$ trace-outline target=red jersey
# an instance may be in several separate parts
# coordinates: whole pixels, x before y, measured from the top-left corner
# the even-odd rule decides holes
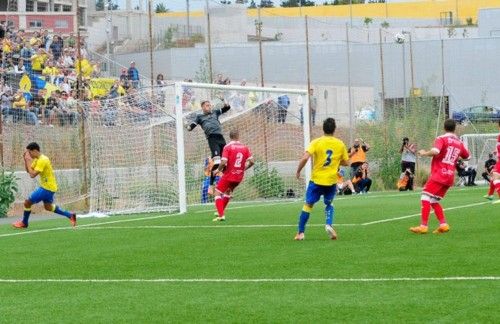
[[[497,153],[497,161],[500,161],[500,133],[497,139],[496,149]]]
[[[454,175],[456,168],[456,163],[459,158],[468,159],[470,154],[465,146],[456,135],[448,133],[436,138],[432,150],[440,152],[432,158],[430,179],[447,186],[453,186],[454,180]]]
[[[223,175],[227,181],[236,182],[241,182],[243,178],[247,160],[252,158],[251,152],[248,147],[238,141],[231,141],[224,147],[221,160],[227,160],[226,168]]]

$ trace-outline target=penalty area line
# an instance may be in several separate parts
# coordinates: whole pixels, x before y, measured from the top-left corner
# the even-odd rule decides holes
[[[376,224],[394,221],[415,217],[421,215],[421,213],[414,213],[416,214],[407,215],[399,217],[390,218],[369,222],[359,224],[363,226]],[[490,204],[490,202],[479,202],[481,203],[476,203],[464,205],[445,208],[444,211],[454,210],[457,209],[468,208],[482,205],[486,204]]]
[[[360,283],[383,282],[412,282],[419,281],[421,282],[428,281],[500,281],[500,276],[487,276],[475,277],[453,276],[451,277],[426,277],[374,278],[163,278],[143,279],[139,278],[119,279],[53,279],[10,279],[0,278],[0,284],[19,283],[276,283],[283,283],[308,282],[312,283],[351,282]]]

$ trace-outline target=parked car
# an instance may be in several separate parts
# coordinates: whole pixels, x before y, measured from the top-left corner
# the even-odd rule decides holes
[[[452,117],[455,121],[460,123],[469,122],[475,122],[482,121],[491,122],[500,121],[500,107],[486,106],[474,106],[462,110],[453,112]]]

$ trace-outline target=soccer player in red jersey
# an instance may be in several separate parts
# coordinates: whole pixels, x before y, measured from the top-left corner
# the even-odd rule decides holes
[[[496,150],[497,157],[497,161],[492,173],[493,175],[493,183],[495,191],[498,193],[499,197],[500,198],[500,134],[499,134],[497,139]],[[494,200],[492,204],[500,204],[500,199]],[[500,129],[500,120],[498,123],[499,131]]]
[[[456,122],[451,119],[447,119],[444,123],[445,134],[440,136],[435,139],[433,147],[429,151],[421,150],[417,153],[421,156],[432,157],[431,168],[431,174],[423,189],[421,199],[421,225],[409,228],[413,233],[424,234],[428,233],[428,223],[430,211],[432,207],[440,224],[438,228],[432,233],[444,233],[449,231],[449,226],[446,221],[443,209],[439,202],[443,198],[450,187],[453,186],[456,167],[456,163],[459,158],[464,159],[469,159],[470,154],[466,147],[455,134]]]
[[[222,154],[221,162],[218,169],[213,172],[224,172],[216,187],[215,194],[215,204],[218,215],[213,221],[224,221],[225,219],[224,212],[231,198],[231,195],[235,188],[240,184],[243,179],[245,171],[254,165],[253,157],[248,147],[239,142],[239,134],[238,130],[234,129],[230,131],[230,141],[224,148]]]

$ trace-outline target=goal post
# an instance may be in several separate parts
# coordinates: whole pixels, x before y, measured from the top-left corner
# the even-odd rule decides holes
[[[260,201],[279,200],[301,196],[311,175],[310,162],[305,169],[305,182],[295,179],[295,172],[298,162],[310,140],[309,122],[302,122],[309,120],[308,91],[295,89],[272,88],[179,82],[175,84],[176,94],[175,106],[176,116],[182,111],[184,125],[193,122],[196,114],[201,112],[201,102],[206,100],[210,101],[214,109],[222,107],[225,102],[232,106],[230,110],[220,116],[224,137],[229,143],[229,131],[234,128],[239,130],[241,141],[249,147],[253,154],[256,162],[255,167],[247,171],[243,182],[235,191],[235,201]],[[183,155],[186,176],[182,180],[179,175],[179,182],[184,181],[185,198],[179,199],[180,209],[187,210],[187,206],[201,204],[211,201],[210,197],[206,196],[207,174],[204,169],[207,159],[211,156],[205,134],[199,125],[191,131],[183,130],[184,144],[178,143],[178,154],[179,164]],[[185,201],[186,209],[182,207]]]
[[[239,129],[241,141],[251,149],[257,165],[246,172],[245,179],[235,191],[234,202],[269,201],[282,201],[286,199],[302,197],[311,175],[310,162],[305,169],[305,180],[296,180],[295,173],[297,164],[310,140],[308,100],[306,90],[219,85],[180,82],[159,88],[146,88],[130,91],[125,96],[113,98],[99,98],[81,103],[84,111],[88,112],[86,120],[89,158],[89,214],[120,214],[154,212],[174,212],[185,213],[189,206],[211,203],[213,198],[207,195],[207,173],[206,164],[211,155],[206,137],[200,126],[190,131],[185,128],[201,110],[200,102],[208,99],[216,109],[227,102],[232,108],[220,116],[224,137],[229,143],[229,130]]]
[[[465,134],[460,137],[470,152],[471,156],[469,161],[469,165],[478,168],[482,168],[486,160],[488,160],[488,155],[496,151],[496,144],[498,136],[498,133],[488,133],[484,134]]]

